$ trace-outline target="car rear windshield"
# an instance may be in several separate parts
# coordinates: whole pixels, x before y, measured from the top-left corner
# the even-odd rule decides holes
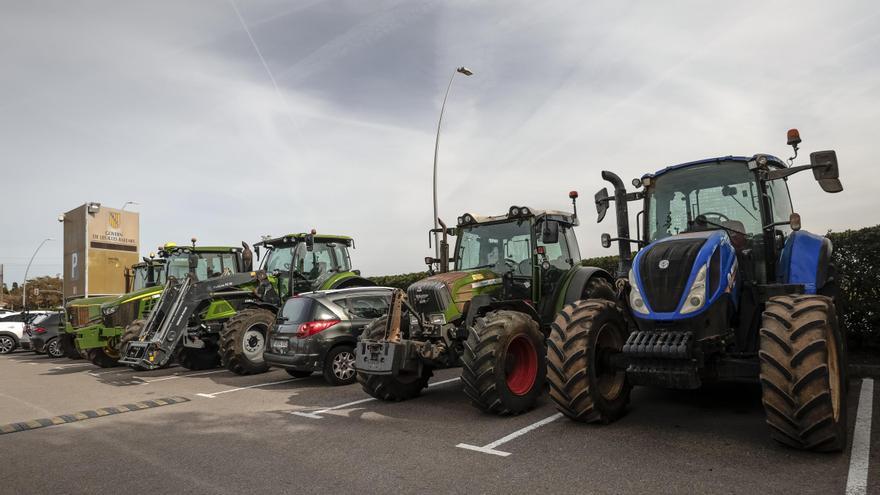
[[[336,319],[338,317],[331,312],[328,308],[314,299],[306,297],[295,297],[288,300],[284,305],[280,316],[285,319],[283,324],[295,324],[318,320]]]

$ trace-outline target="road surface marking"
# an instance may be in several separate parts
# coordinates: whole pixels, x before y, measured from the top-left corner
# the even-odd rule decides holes
[[[52,417],[0,425],[0,435],[25,431],[86,420],[106,416],[181,403],[191,401],[187,398],[176,396],[166,398],[149,400],[112,407],[82,411],[71,414],[65,414]]]
[[[863,495],[867,493],[867,481],[869,470],[869,462],[874,380],[865,377],[862,382],[852,443],[849,469],[846,487],[846,495]]]
[[[351,406],[363,403],[378,400],[372,397],[370,398],[363,399],[327,408],[312,412],[291,411],[290,414],[313,419],[325,419],[321,414],[331,411],[345,408]],[[460,380],[460,378],[454,378],[437,382],[429,383],[428,388]]]
[[[53,371],[69,369],[81,367],[94,367],[94,365],[90,363],[80,363],[76,364],[73,364],[63,365],[51,368],[50,367],[50,371]],[[38,363],[34,363],[32,364],[36,364]]]
[[[186,374],[176,373],[174,375],[162,377],[161,378],[149,379],[142,377],[136,376],[132,376],[132,378],[140,380],[146,384],[162,381],[170,380],[180,378],[206,375],[225,372],[228,370],[222,369],[220,370],[215,370],[204,372]]]
[[[497,455],[503,457],[511,455],[509,452],[500,451],[495,449],[497,447],[527,433],[540,427],[550,423],[562,417],[562,413],[557,413],[514,432],[500,439],[483,446],[477,446],[463,443],[459,443],[456,447],[475,451],[487,454]]]
[[[199,393],[194,394],[201,397],[210,398],[214,398],[218,395],[249,389],[280,384],[296,381],[303,380],[307,378],[293,378],[279,381],[265,383],[242,387],[230,389],[212,393]]]

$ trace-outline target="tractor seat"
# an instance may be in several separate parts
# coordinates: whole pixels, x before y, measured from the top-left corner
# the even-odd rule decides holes
[[[745,230],[745,226],[742,222],[734,220],[728,220],[721,223],[722,226],[728,229],[733,229],[727,231],[731,239],[731,242],[736,251],[739,252],[746,248],[747,244],[747,239],[744,234]]]

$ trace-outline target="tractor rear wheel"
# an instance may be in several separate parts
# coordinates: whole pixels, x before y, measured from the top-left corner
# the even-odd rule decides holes
[[[240,311],[224,324],[219,341],[221,362],[224,367],[233,372],[240,375],[247,375],[263,373],[270,369],[263,357],[267,333],[275,322],[276,314],[264,309],[245,309]]]
[[[179,364],[184,368],[195,371],[200,370],[204,370],[216,368],[220,365],[220,356],[215,348],[202,348],[204,349],[182,347],[178,353],[177,358]]]
[[[423,367],[420,373],[401,373],[396,376],[388,375],[374,375],[357,372],[356,377],[365,392],[375,398],[386,401],[401,401],[410,399],[418,396],[422,390],[428,386],[428,382],[433,373],[430,367]],[[364,340],[380,340],[384,338],[387,316],[376,319],[366,327],[362,335]]]
[[[104,368],[109,368],[118,366],[119,353],[107,353],[107,349],[103,348],[94,348],[87,351],[88,360],[97,366]]]
[[[484,411],[501,415],[520,414],[533,408],[539,395],[543,392],[546,374],[546,351],[543,337],[536,322],[526,314],[510,310],[489,311],[484,317],[477,318],[465,342],[461,378],[464,391],[475,406]]]
[[[566,306],[558,313],[551,327],[551,334],[548,340],[548,381],[550,385],[550,396],[559,411],[575,421],[609,423],[623,415],[630,398],[631,385],[627,382],[625,370],[615,369],[609,362],[612,355],[620,352],[627,339],[627,327],[622,312],[614,302],[600,299],[590,299],[576,302]]]
[[[845,447],[847,430],[845,369],[846,357],[834,303],[829,297],[818,295],[788,295],[771,298],[766,306],[760,331],[760,375],[763,403],[772,438],[784,444],[799,449],[821,451],[840,451]]]
[[[68,358],[74,360],[84,359],[78,350],[77,350],[75,342],[75,337],[73,334],[64,332],[59,336],[61,347],[63,351],[63,355]]]

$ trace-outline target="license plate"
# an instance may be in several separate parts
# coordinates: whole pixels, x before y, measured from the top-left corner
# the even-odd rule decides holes
[[[283,352],[288,350],[289,344],[288,340],[284,339],[277,339],[279,340],[274,340],[272,346],[274,350]]]

